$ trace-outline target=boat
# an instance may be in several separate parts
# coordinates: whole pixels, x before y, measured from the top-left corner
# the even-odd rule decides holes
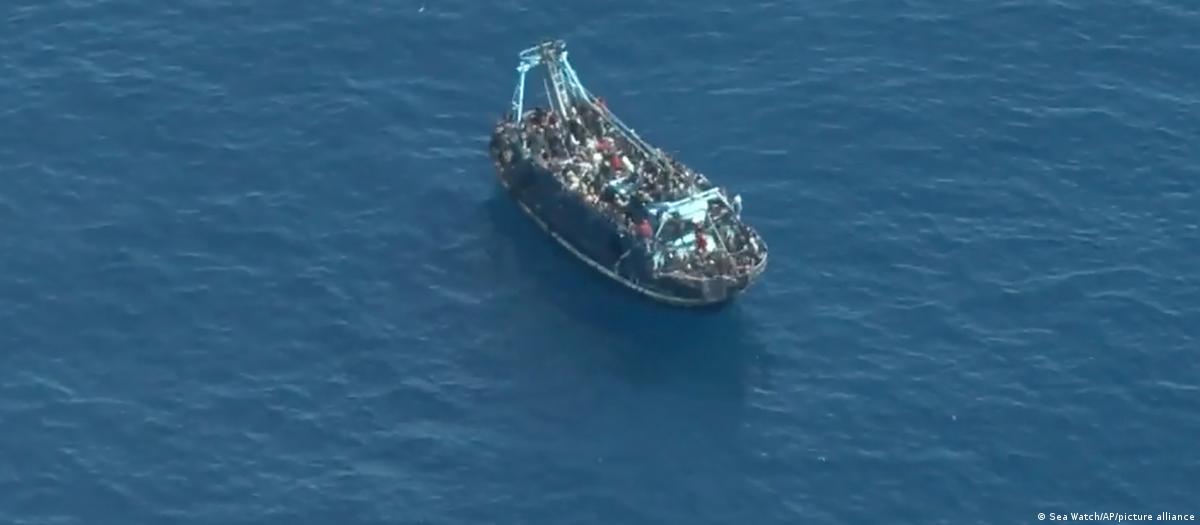
[[[610,110],[606,102],[585,88],[569,61],[563,40],[548,40],[519,52],[518,79],[509,110],[493,127],[488,150],[501,185],[523,211],[567,251],[602,274],[635,291],[661,302],[676,306],[724,305],[749,288],[764,272],[768,258],[767,245],[755,229],[742,220],[742,198],[711,182],[707,177],[645,141]],[[540,65],[545,73],[546,106],[524,107],[526,76]]]

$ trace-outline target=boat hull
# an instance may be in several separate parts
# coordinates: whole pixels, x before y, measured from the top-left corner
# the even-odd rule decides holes
[[[575,193],[566,189],[550,171],[519,155],[518,149],[514,147],[512,160],[507,163],[496,162],[497,178],[511,198],[535,223],[568,252],[605,276],[636,292],[661,303],[684,307],[718,306],[727,303],[752,284],[767,266],[765,257],[755,268],[736,278],[709,279],[703,282],[685,281],[669,276],[656,276],[649,269],[647,249],[643,242],[625,233],[624,229],[590,206]]]

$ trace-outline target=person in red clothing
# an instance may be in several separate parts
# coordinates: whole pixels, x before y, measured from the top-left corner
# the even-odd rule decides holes
[[[620,171],[623,166],[620,156],[614,154],[610,158],[610,165],[614,171]]]
[[[696,222],[698,223],[694,223],[695,227],[694,232],[696,243],[697,251],[700,253],[705,253],[707,245],[707,241],[702,231],[700,223]]]
[[[638,232],[641,237],[649,239],[653,236],[653,231],[650,223],[647,219],[643,219],[638,226]]]

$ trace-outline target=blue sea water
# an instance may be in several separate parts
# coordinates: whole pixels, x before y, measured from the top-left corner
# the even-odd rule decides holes
[[[702,524],[1035,523],[1039,512],[1200,513],[1200,4],[1185,0],[854,1],[548,0],[65,2],[14,0],[0,8],[0,521],[12,524]],[[512,93],[516,52],[546,36],[566,38],[581,79],[642,135],[745,197],[747,215],[771,244],[771,267],[737,303],[719,312],[684,312],[642,301],[562,253],[500,192],[485,152],[487,134]]]

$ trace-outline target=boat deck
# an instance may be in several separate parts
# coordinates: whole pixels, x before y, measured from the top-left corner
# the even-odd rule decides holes
[[[498,170],[512,178],[513,193],[528,201],[521,206],[574,252],[593,252],[605,271],[630,273],[634,281],[658,282],[652,288],[677,290],[682,296],[700,294],[704,303],[747,286],[765,267],[768,252],[757,232],[741,220],[741,199],[712,184],[706,177],[646,142],[611,112],[603,100],[586,90],[568,61],[564,43],[553,40],[522,51],[511,111],[495,127],[491,148]],[[546,107],[523,108],[526,73],[538,65],[546,67]]]

